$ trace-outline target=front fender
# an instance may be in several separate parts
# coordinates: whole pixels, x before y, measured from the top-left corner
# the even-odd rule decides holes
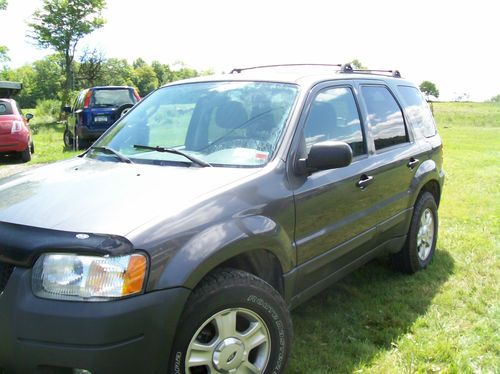
[[[248,217],[239,217],[211,226],[189,240],[169,261],[163,271],[155,288],[159,289],[175,287],[184,287],[192,289],[212,270],[229,259],[249,251],[260,249],[268,250],[277,257],[284,273],[291,270],[295,264],[295,255],[293,241],[282,227],[270,218],[262,216],[250,216]]]

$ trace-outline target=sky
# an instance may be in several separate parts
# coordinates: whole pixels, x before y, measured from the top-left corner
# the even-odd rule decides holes
[[[235,67],[282,63],[343,63],[356,58],[371,69],[399,69],[402,75],[418,84],[425,80],[433,81],[440,91],[440,100],[453,100],[459,95],[467,94],[471,100],[479,101],[486,100],[500,93],[500,3],[496,0],[416,0],[410,1],[374,0],[343,1],[329,0],[141,0],[108,0],[105,12],[106,26],[80,41],[79,50],[86,46],[100,48],[108,58],[125,58],[131,62],[139,56],[148,62],[155,60],[170,64],[180,61],[198,70],[212,69],[216,72],[229,71]],[[35,9],[41,7],[42,0],[10,0],[7,10],[0,13],[0,44],[9,47],[10,66],[15,68],[43,57],[52,51],[37,49],[27,36],[28,30],[27,22]]]

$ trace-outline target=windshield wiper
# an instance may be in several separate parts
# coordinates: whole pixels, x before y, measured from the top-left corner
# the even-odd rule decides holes
[[[134,163],[130,159],[117,151],[109,147],[105,146],[93,146],[88,149],[90,150],[94,150],[99,151],[104,153],[113,154],[118,159],[122,162],[127,163]]]
[[[183,156],[193,162],[203,167],[211,167],[212,165],[194,156],[188,154],[179,150],[172,148],[163,147],[155,146],[157,147],[142,145],[134,145],[134,148],[138,149],[142,149],[151,150],[159,152],[170,153],[179,155]]]

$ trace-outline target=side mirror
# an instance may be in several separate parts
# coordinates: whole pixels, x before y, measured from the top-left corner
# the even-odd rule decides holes
[[[30,113],[27,113],[25,117],[28,122],[34,117],[34,115]]]
[[[71,107],[69,106],[64,106],[63,108],[63,112],[66,113],[70,114],[71,112]]]
[[[326,141],[317,143],[312,146],[306,159],[298,159],[298,170],[300,174],[309,174],[316,171],[322,170],[326,170],[345,167],[351,164],[353,155],[351,147],[347,143],[339,141]]]

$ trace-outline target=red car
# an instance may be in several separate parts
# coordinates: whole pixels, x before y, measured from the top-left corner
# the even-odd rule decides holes
[[[31,133],[29,125],[29,120],[34,116],[29,113],[24,117],[18,107],[16,102],[11,99],[0,99],[0,154],[18,154],[23,162],[27,162],[31,160],[31,155],[34,151],[34,145],[31,137]]]

